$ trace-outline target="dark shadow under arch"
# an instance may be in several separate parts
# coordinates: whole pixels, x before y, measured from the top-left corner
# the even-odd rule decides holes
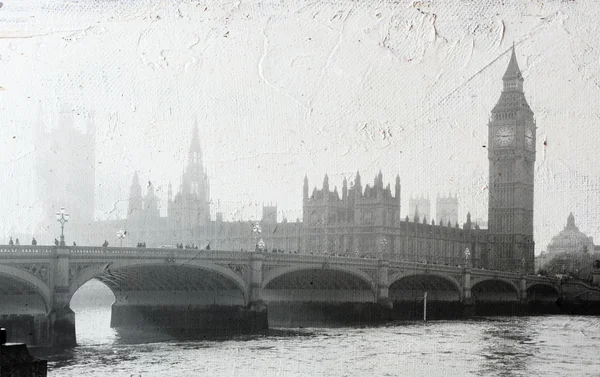
[[[460,287],[457,286],[456,282],[450,279],[439,275],[429,274],[414,274],[401,277],[397,280],[391,283],[389,287],[389,296],[392,301],[409,300],[421,300],[424,296],[427,291],[429,300],[451,301],[460,301]]]
[[[317,269],[305,268],[307,269],[300,269],[287,272],[273,278],[265,284],[264,289],[276,290],[287,289],[303,289],[316,290],[320,289],[343,290],[372,290],[371,283],[351,273],[341,270],[321,268]]]

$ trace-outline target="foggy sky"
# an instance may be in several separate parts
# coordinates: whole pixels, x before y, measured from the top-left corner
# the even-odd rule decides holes
[[[85,128],[85,115],[92,110],[96,116],[96,218],[117,218],[125,214],[132,174],[137,170],[143,183],[152,180],[164,208],[169,181],[177,192],[194,121],[198,121],[205,165],[211,178],[212,211],[223,211],[226,220],[257,218],[261,203],[276,203],[289,221],[301,216],[302,182],[306,173],[311,187],[321,187],[324,174],[328,172],[331,188],[360,171],[364,186],[381,169],[385,185],[400,173],[402,185],[402,216],[406,215],[410,194],[458,194],[461,224],[469,210],[474,218],[487,218],[487,125],[490,112],[500,95],[503,74],[511,54],[506,53],[514,41],[525,80],[525,94],[538,122],[535,203],[535,235],[538,253],[565,224],[569,211],[573,211],[580,229],[598,240],[600,233],[598,202],[600,194],[583,188],[568,189],[555,183],[576,174],[600,177],[597,152],[600,88],[599,6],[590,2],[516,0],[512,2],[448,0],[444,1],[233,1],[48,1],[24,0],[6,3],[0,10],[0,153],[2,231],[5,238],[12,232],[27,232],[36,215],[33,191],[34,128],[41,108],[47,129],[55,128],[58,110],[65,103],[78,113],[78,127]]]

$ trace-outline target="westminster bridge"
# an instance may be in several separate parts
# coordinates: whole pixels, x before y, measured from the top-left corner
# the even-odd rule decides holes
[[[129,248],[122,247],[14,246],[0,246],[0,324],[10,323],[21,331],[13,336],[31,344],[66,347],[75,345],[75,314],[70,307],[71,298],[80,287],[94,278],[107,285],[116,297],[112,307],[111,327],[120,328],[175,327],[185,329],[260,330],[276,323],[284,326],[294,324],[295,320],[310,319],[327,321],[333,318],[363,322],[384,319],[422,316],[424,292],[427,292],[428,313],[433,318],[451,314],[457,315],[499,311],[530,306],[534,302],[554,303],[559,296],[559,281],[544,277],[492,270],[474,269],[469,266],[453,266],[375,259],[365,259],[320,255],[220,251],[212,250]]]

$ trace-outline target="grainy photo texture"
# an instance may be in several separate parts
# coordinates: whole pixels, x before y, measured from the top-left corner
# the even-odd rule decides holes
[[[600,4],[579,0],[431,0],[427,1],[307,0],[4,0],[0,5],[0,335],[0,376],[27,376],[595,376],[600,369],[600,245],[600,165],[598,157],[600,85]]]

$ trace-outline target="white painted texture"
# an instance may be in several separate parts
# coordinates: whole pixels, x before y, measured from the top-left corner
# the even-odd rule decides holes
[[[487,123],[490,111],[500,95],[502,77],[510,55],[504,53],[515,41],[518,59],[525,78],[525,92],[538,124],[535,205],[535,234],[538,252],[544,249],[551,236],[563,228],[569,211],[573,211],[581,230],[600,240],[599,194],[579,185],[576,191],[555,185],[554,178],[579,173],[600,181],[597,147],[599,124],[600,4],[594,1],[485,0],[405,1],[149,1],[8,0],[0,10],[0,109],[0,213],[4,238],[11,232],[26,232],[38,215],[33,196],[33,130],[40,105],[48,128],[55,127],[57,110],[63,102],[80,110],[79,126],[84,127],[83,115],[91,109],[97,114],[96,215],[100,219],[124,216],[132,172],[139,169],[141,181],[152,180],[164,204],[169,180],[177,191],[195,116],[198,120],[205,160],[211,180],[213,211],[225,211],[225,220],[256,218],[262,202],[275,202],[290,221],[301,216],[302,180],[307,172],[311,189],[328,173],[332,187],[359,170],[365,184],[381,169],[386,183],[392,183],[396,173],[401,174],[403,217],[411,193],[459,193],[461,221],[470,210],[474,218],[487,218]]]

